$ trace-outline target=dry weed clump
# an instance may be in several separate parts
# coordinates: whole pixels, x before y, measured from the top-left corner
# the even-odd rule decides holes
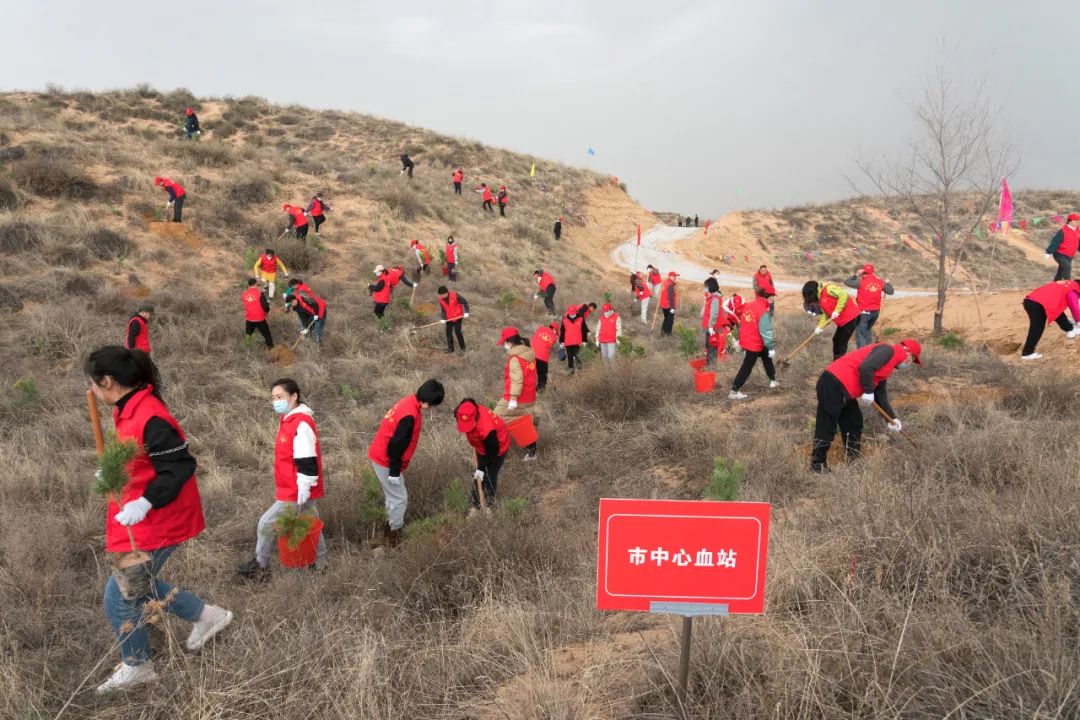
[[[86,201],[92,199],[99,194],[99,188],[92,180],[77,169],[68,161],[59,158],[47,156],[37,156],[24,159],[14,163],[11,172],[12,177],[20,186],[28,191],[47,198],[63,198]]]
[[[41,248],[48,233],[41,225],[35,222],[13,221],[0,226],[0,251],[7,253],[18,253],[35,251]]]

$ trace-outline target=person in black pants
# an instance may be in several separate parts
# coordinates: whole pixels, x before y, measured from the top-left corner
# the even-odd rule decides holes
[[[402,154],[400,158],[402,166],[401,174],[407,173],[409,179],[413,179],[414,162],[410,158],[408,154]]]
[[[447,353],[455,352],[454,339],[455,335],[460,349],[464,351],[466,346],[462,330],[463,319],[468,318],[470,314],[469,301],[463,296],[455,292],[451,292],[446,286],[440,286],[437,291],[439,306],[445,328],[447,347]]]
[[[561,239],[562,227],[562,217],[559,217],[554,226],[554,237],[557,242]]]

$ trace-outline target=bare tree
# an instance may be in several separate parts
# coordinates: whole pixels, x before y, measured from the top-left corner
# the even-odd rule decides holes
[[[858,161],[858,168],[880,194],[900,198],[938,245],[938,282],[933,334],[938,337],[943,331],[943,317],[947,289],[960,262],[968,239],[993,207],[1002,179],[1015,170],[1017,162],[1011,143],[1001,137],[998,126],[999,112],[985,92],[985,83],[979,83],[969,88],[959,86],[940,65],[923,88],[921,97],[910,102],[918,133],[908,152],[898,159],[879,162]],[[974,217],[961,228],[958,211],[961,201],[974,199]],[[945,272],[952,241],[962,234],[964,238],[956,252],[950,273]]]

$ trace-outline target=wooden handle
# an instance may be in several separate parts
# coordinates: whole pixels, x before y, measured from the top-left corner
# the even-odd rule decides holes
[[[805,347],[806,347],[812,339],[816,336],[816,332],[813,333],[790,353],[781,363],[787,365],[793,357]]]
[[[893,422],[896,418],[891,417],[876,401],[872,403],[874,407],[882,417],[884,419],[888,422]],[[919,447],[904,430],[900,429],[900,433],[911,445],[917,449]]]
[[[96,452],[99,456],[103,454],[104,450],[104,438],[102,430],[101,421],[96,399],[92,390],[88,389],[86,395],[87,396],[88,410],[94,438]]]

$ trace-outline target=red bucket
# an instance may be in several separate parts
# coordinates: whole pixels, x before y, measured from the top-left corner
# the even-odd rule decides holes
[[[447,264],[443,264],[441,268],[442,275],[447,276],[448,276],[449,272],[449,268]]]
[[[716,382],[716,372],[707,372],[697,371],[694,376],[695,384],[695,391],[698,393],[706,393],[710,392],[715,388]]]
[[[303,568],[311,566],[315,562],[318,543],[324,523],[316,517],[312,523],[308,535],[294,548],[290,549],[286,537],[278,537],[278,548],[280,561],[283,566],[291,568]]]
[[[707,362],[705,358],[697,358],[689,360],[689,364],[695,371],[699,372],[703,371],[705,367]]]
[[[539,438],[538,433],[533,423],[531,415],[522,415],[507,422],[507,430],[515,442],[520,447],[526,447],[537,442]]]

